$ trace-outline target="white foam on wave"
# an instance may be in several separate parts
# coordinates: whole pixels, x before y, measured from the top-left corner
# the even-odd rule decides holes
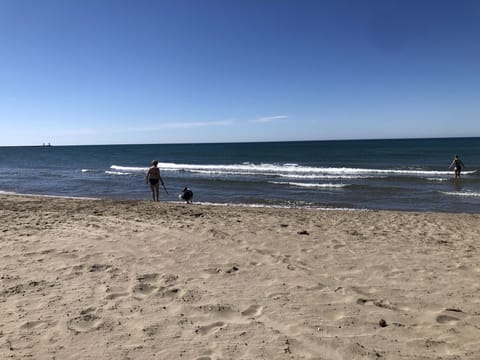
[[[242,203],[238,204],[234,203],[223,203],[201,202],[197,202],[194,204],[201,205],[211,206],[228,207],[236,207],[259,208],[264,208],[269,209],[267,208],[280,209],[291,209],[300,208],[306,210],[310,210],[333,211],[370,211],[366,209],[342,208],[333,208],[321,207],[310,205],[312,206],[304,205],[306,206],[284,205],[278,205],[256,204],[246,204]]]
[[[125,172],[113,171],[105,171],[105,174],[110,175],[123,176],[128,175],[132,175],[132,173]]]
[[[318,179],[332,180],[351,179],[360,179],[377,178],[381,178],[385,176],[373,176],[351,175],[323,175],[319,174],[313,175],[283,174],[279,174],[278,176],[283,178],[300,179],[309,179],[313,180]]]
[[[133,167],[123,166],[113,165],[110,167],[112,170],[116,170],[120,172],[144,172],[148,171],[148,168],[144,167]]]
[[[0,190],[0,195],[18,195],[18,193],[9,191],[4,191]]]
[[[267,176],[272,174],[263,173],[236,171],[229,171],[213,170],[215,171],[207,170],[190,170],[190,172],[208,175],[259,175],[263,175]]]
[[[474,192],[466,191],[462,192],[458,191],[460,192],[439,192],[445,195],[453,196],[468,197],[480,197],[480,193],[476,192]]]
[[[266,163],[258,164],[251,163],[231,164],[190,164],[170,163],[165,162],[157,164],[162,171],[182,171],[221,175],[259,175],[294,176],[300,178],[308,178],[316,176],[321,178],[326,176],[344,178],[383,176],[444,176],[451,175],[451,171],[443,171],[416,169],[379,169],[359,168],[337,167],[316,167],[304,166],[289,163],[285,164],[270,164]],[[121,172],[144,172],[149,169],[145,167],[139,167],[112,165],[110,169]],[[465,175],[474,174],[476,170],[472,171],[464,171]]]
[[[323,183],[309,183],[289,182],[280,182],[270,181],[271,184],[284,185],[301,187],[312,188],[321,188],[325,189],[334,188],[344,188],[352,185],[350,184],[343,184]]]
[[[36,197],[45,198],[53,198],[66,199],[87,200],[100,200],[100,198],[88,197],[72,196],[52,195],[39,194],[23,193],[10,192],[0,191],[1,195],[20,196]]]
[[[442,182],[450,180],[450,178],[442,177],[444,178],[426,178],[426,180],[431,181]]]
[[[96,172],[96,170],[94,169],[81,169],[81,172],[84,173]]]

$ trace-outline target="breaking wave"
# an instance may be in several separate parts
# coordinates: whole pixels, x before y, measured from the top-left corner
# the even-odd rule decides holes
[[[433,178],[439,176],[450,176],[452,171],[442,171],[418,169],[374,169],[360,168],[338,167],[322,167],[304,166],[289,163],[285,164],[256,164],[247,162],[239,164],[191,164],[169,163],[166,162],[157,164],[162,171],[199,173],[206,175],[241,176],[275,176],[287,178],[302,179],[351,179],[374,178],[392,176],[423,177]],[[146,172],[149,168],[126,166],[112,165],[110,170],[121,172]],[[477,171],[465,171],[464,175],[474,174]]]
[[[463,192],[441,192],[442,194],[452,196],[469,197],[480,197],[480,193],[476,192],[473,192],[465,191]]]
[[[270,181],[271,184],[284,185],[300,187],[311,188],[320,188],[324,189],[333,188],[343,188],[351,186],[350,184],[345,184],[319,183],[308,183],[288,182],[280,182]]]

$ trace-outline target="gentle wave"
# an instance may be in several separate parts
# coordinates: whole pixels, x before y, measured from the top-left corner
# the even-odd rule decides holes
[[[279,177],[284,178],[299,179],[322,180],[322,179],[327,180],[358,179],[384,178],[385,178],[385,176],[381,176],[353,175],[320,175],[322,174],[314,175],[308,175],[286,174],[278,174]]]
[[[189,172],[208,175],[232,175],[236,176],[240,175],[245,176],[257,176],[261,175],[266,176],[273,175],[268,173],[254,172],[239,171],[235,171],[207,170],[189,170]]]
[[[144,172],[148,171],[149,168],[147,167],[130,167],[124,166],[112,165],[110,168],[110,169],[119,171],[120,172],[126,172],[124,171],[133,172]]]
[[[331,180],[354,179],[361,179],[380,178],[384,178],[384,176],[372,176],[350,175],[324,175],[318,174],[314,175],[294,174],[269,173],[265,172],[239,171],[203,170],[189,170],[189,172],[193,173],[213,176],[217,175],[221,176],[225,176],[229,175],[234,176],[271,176],[285,178],[297,179],[324,180]]]
[[[445,195],[453,196],[468,197],[480,197],[480,193],[474,192],[439,192]]]
[[[0,191],[0,195],[21,196],[35,197],[46,198],[70,199],[79,200],[102,200],[99,198],[92,197],[76,196],[53,195],[42,194],[24,193],[22,193],[12,192]]]
[[[271,184],[284,185],[301,187],[312,188],[344,188],[350,186],[352,185],[350,184],[339,184],[325,183],[321,184],[317,183],[308,183],[288,182],[280,182],[270,181]]]
[[[283,209],[294,209],[299,207],[292,205],[272,205],[260,204],[228,203],[223,203],[201,202],[197,202],[194,204],[201,205],[211,206],[226,207],[238,207],[259,208],[263,208],[270,209],[268,208]],[[338,207],[330,207],[332,208],[324,207],[320,207],[312,205],[301,206],[302,209],[312,210],[331,211],[349,211],[353,212],[364,211],[370,211],[367,209],[361,209]],[[178,203],[177,201],[173,203]]]
[[[132,175],[132,173],[125,172],[113,171],[105,171],[105,174],[110,175],[115,175],[119,176]]]
[[[18,193],[9,191],[4,191],[0,190],[0,195],[19,195]]]
[[[386,176],[390,175],[405,176],[444,176],[451,175],[452,171],[442,171],[415,169],[414,170],[396,169],[373,169],[338,167],[316,167],[302,166],[295,164],[255,164],[251,163],[210,165],[206,164],[189,164],[167,163],[159,163],[158,166],[163,171],[184,171],[211,174],[234,175],[267,175],[307,177],[320,176],[336,176],[353,177],[370,176],[379,175]],[[145,167],[137,167],[112,165],[110,169],[123,172],[144,172],[149,169]],[[476,170],[463,172],[464,176],[476,173]]]
[[[426,180],[430,181],[443,182],[447,181],[451,179],[451,177],[445,177],[441,178],[426,178]]]

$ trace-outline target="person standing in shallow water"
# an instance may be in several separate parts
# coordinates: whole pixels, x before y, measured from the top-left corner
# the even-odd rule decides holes
[[[150,185],[150,189],[151,187],[153,201],[159,201],[159,184],[162,183],[163,185],[163,181],[161,177],[159,168],[158,167],[158,162],[157,160],[153,160],[151,164],[153,165],[149,168],[149,169],[146,176],[146,183]]]
[[[463,163],[459,158],[456,154],[450,166],[449,165],[449,169],[454,168],[455,178],[460,178],[461,170],[465,167]]]

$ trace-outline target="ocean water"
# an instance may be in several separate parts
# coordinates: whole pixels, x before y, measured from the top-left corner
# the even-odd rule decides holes
[[[225,204],[242,204],[252,206],[404,210],[463,212],[480,213],[480,138],[450,138],[443,139],[370,140],[208,144],[178,144],[24,147],[0,147],[0,192],[9,193],[119,199],[140,199],[147,200],[151,198],[149,187],[145,183],[145,173],[153,159],[157,159],[169,194],[162,190],[161,201],[179,201],[178,194],[186,185],[194,191],[194,202]],[[460,179],[453,179],[453,172],[448,168],[456,152],[467,166]]]

